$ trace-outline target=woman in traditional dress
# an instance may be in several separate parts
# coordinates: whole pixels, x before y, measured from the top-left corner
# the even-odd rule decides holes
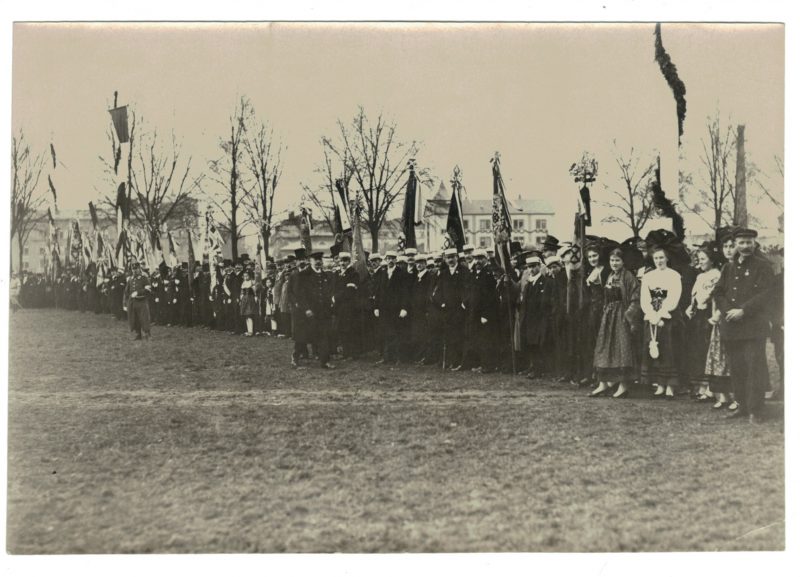
[[[628,394],[628,388],[634,376],[636,342],[632,326],[638,319],[639,283],[634,274],[625,268],[622,249],[616,248],[609,255],[610,272],[602,286],[604,302],[601,320],[594,353],[594,364],[598,385],[589,396],[599,396],[611,391],[614,383],[619,383],[613,398],[625,398]]]
[[[255,286],[253,280],[253,274],[249,271],[245,271],[244,274],[240,292],[240,314],[245,320],[247,329],[244,335],[249,337],[254,335],[254,318],[258,313],[258,307],[255,296]]]
[[[589,244],[585,252],[590,269],[585,282],[587,288],[585,296],[586,305],[584,320],[586,324],[583,328],[583,355],[588,361],[588,365],[594,368],[594,353],[604,311],[604,286],[609,275],[609,269],[602,261],[601,249],[598,244]],[[580,385],[587,385],[591,380],[591,375],[584,375],[579,382]]]
[[[675,324],[680,322],[680,318],[672,314],[678,306],[682,290],[680,273],[668,267],[668,259],[665,249],[661,247],[655,247],[651,253],[655,268],[643,275],[640,294],[640,302],[644,318],[643,348],[641,366],[641,382],[656,386],[654,396],[673,400],[678,381],[676,350],[674,340]]]
[[[712,299],[712,310],[709,322],[712,326],[706,360],[705,372],[709,383],[710,391],[716,396],[717,402],[713,405],[713,409],[721,409],[726,406],[732,411],[738,410],[738,403],[733,397],[728,360],[724,345],[720,338],[719,323],[721,319],[721,313]],[[729,230],[722,233],[720,240],[722,244],[722,255],[726,262],[733,261],[736,255],[735,242]]]

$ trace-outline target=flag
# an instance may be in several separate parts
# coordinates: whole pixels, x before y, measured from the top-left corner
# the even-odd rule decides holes
[[[124,270],[126,267],[127,262],[128,246],[127,231],[123,228],[118,236],[118,242],[115,250],[116,258],[116,262],[119,263],[119,267]]]
[[[105,268],[105,264],[101,262],[97,268],[96,285],[97,288],[100,288],[104,282],[106,269]]]
[[[492,163],[493,183],[493,203],[492,224],[496,254],[505,273],[509,274],[513,268],[511,260],[511,223],[502,176],[500,172],[500,163],[499,154],[495,153]]]
[[[306,251],[307,255],[310,255],[313,251],[311,236],[311,231],[313,228],[313,224],[310,210],[305,207],[301,207],[301,220],[300,224],[301,242]]]
[[[417,248],[415,232],[416,219],[417,215],[418,187],[418,182],[415,172],[413,160],[409,162],[409,174],[407,183],[402,216],[402,236],[404,248]]]
[[[176,247],[177,244],[174,240],[171,231],[167,231],[168,245],[168,251],[169,259],[167,264],[172,268],[176,268],[179,264],[177,256]]]
[[[666,51],[662,43],[661,28],[660,22],[655,25],[655,58],[663,75],[672,91],[676,104],[676,108],[678,123],[678,143],[680,147],[687,106],[685,97],[686,93],[686,89],[685,85],[678,75],[676,66],[672,63],[670,55]]]
[[[454,247],[461,253],[466,240],[463,224],[463,215],[460,195],[461,185],[459,176],[460,172],[457,167],[452,182],[453,190],[446,225],[446,233],[445,248]]]
[[[57,193],[54,184],[50,175],[48,175],[48,184],[52,194],[53,198],[53,206],[57,208]]]
[[[578,201],[578,213],[583,221],[585,226],[588,227],[592,225],[591,216],[591,200],[589,188],[585,185],[579,190]]]
[[[360,213],[360,207],[358,201],[356,201],[353,216],[353,265],[358,274],[361,281],[365,281],[369,276],[366,255],[363,245],[363,241],[361,232]]]
[[[352,225],[350,217],[349,201],[346,189],[345,188],[343,179],[336,179],[335,186],[336,190],[336,194],[333,195],[334,201],[335,213],[338,215],[341,232],[345,234],[352,231]]]
[[[222,248],[224,245],[224,240],[216,226],[214,224],[211,215],[207,212],[206,219],[208,232],[207,237],[209,261],[211,265],[222,258]],[[212,260],[213,258],[217,260]]]
[[[128,122],[127,105],[125,106],[119,107],[109,110],[117,137],[120,143],[125,143],[129,142]]]
[[[187,280],[189,293],[190,297],[193,297],[193,285],[195,262],[195,256],[192,236],[194,235],[190,229],[186,229],[187,235],[188,269],[188,278]]]
[[[54,170],[55,169],[57,164],[56,158],[56,154],[53,143],[51,141],[50,146],[50,148],[53,165]]]

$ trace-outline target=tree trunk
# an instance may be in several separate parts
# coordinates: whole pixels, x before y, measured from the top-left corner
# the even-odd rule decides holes
[[[379,249],[379,240],[378,236],[379,230],[376,228],[370,227],[370,233],[372,241],[372,245],[371,252],[373,254],[378,253]]]
[[[21,274],[24,268],[23,266],[24,246],[23,239],[20,231],[17,232],[18,244],[18,258],[19,256],[18,265],[18,273]]]

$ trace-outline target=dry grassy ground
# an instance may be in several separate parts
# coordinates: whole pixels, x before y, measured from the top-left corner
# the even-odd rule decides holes
[[[150,343],[131,342],[125,325],[105,316],[59,311],[21,311],[11,319],[9,426],[8,549],[14,553],[204,552],[570,551],[783,549],[784,543],[784,482],[782,406],[770,402],[771,421],[759,426],[726,422],[706,404],[678,401],[590,399],[570,386],[499,375],[443,374],[427,367],[393,371],[364,362],[339,363],[335,371],[289,369],[289,342],[264,338],[248,339],[196,329],[156,327]]]

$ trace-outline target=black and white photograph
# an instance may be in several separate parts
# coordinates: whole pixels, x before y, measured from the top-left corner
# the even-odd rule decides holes
[[[259,553],[504,553],[783,552],[787,547],[784,384],[784,249],[785,27],[783,23],[652,21],[628,22],[132,22],[14,21],[11,71],[8,249],[8,338],[6,551],[11,555]]]

